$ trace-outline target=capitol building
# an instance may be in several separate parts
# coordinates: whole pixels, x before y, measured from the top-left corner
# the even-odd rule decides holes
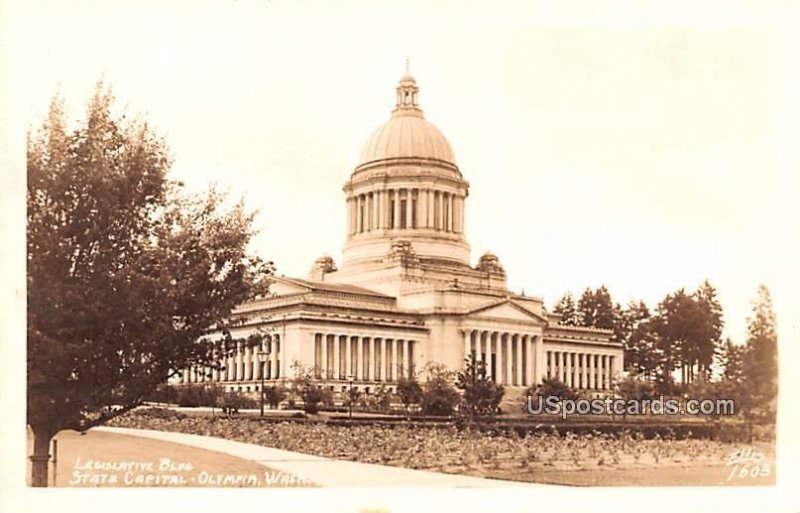
[[[376,129],[363,146],[358,163],[343,188],[346,213],[345,242],[339,263],[325,254],[314,262],[306,278],[275,277],[269,296],[241,305],[233,315],[242,321],[230,334],[240,341],[255,333],[263,334],[261,348],[239,343],[238,351],[225,362],[224,370],[191,369],[180,378],[184,383],[216,381],[229,390],[258,391],[262,375],[268,386],[291,379],[295,362],[312,369],[319,380],[339,392],[352,385],[367,393],[382,385],[392,390],[399,378],[415,376],[425,380],[424,366],[433,362],[454,370],[463,369],[468,355],[485,362],[489,376],[507,387],[528,387],[554,376],[571,387],[591,393],[610,389],[612,378],[622,371],[623,349],[608,330],[559,325],[559,317],[545,310],[543,299],[513,292],[507,289],[506,272],[498,256],[485,252],[473,265],[464,213],[471,186],[457,165],[451,146],[440,130],[426,120],[419,105],[419,88],[408,70],[396,86],[396,103],[387,122]]]

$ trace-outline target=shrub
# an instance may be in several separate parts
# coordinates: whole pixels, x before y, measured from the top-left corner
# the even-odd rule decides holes
[[[481,361],[476,362],[471,355],[466,361],[466,368],[457,375],[456,387],[463,391],[460,412],[469,417],[495,415],[499,410],[499,405],[505,392],[504,387],[491,380],[487,375],[485,362]]]
[[[177,420],[186,418],[185,414],[167,408],[153,407],[143,408],[137,409],[129,415],[137,415],[143,417],[158,419]]]
[[[551,396],[555,396],[562,399],[575,400],[579,398],[579,394],[561,381],[555,378],[543,378],[542,383],[528,388],[524,395],[527,401],[527,396],[540,396],[544,397]]]
[[[403,377],[398,381],[397,388],[397,394],[400,400],[408,411],[411,405],[419,404],[422,400],[423,396],[423,390],[419,382],[414,379],[408,379]]]
[[[304,411],[311,414],[318,413],[320,404],[331,406],[333,402],[333,395],[330,389],[318,387],[310,387],[304,390],[302,395],[304,404]]]
[[[174,388],[174,395],[175,403],[182,407],[197,407],[206,406],[208,407],[215,406],[222,392],[221,388],[215,384],[209,384],[207,385],[185,385]]]
[[[217,404],[225,414],[236,414],[242,409],[251,409],[256,408],[259,406],[256,400],[239,392],[225,392],[219,396]]]
[[[279,404],[285,399],[287,395],[287,391],[284,387],[280,386],[271,386],[265,388],[263,392],[264,398],[265,403],[269,405],[273,409],[277,409]]]

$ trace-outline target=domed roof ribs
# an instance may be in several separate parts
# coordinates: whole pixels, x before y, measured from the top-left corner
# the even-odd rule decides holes
[[[364,146],[362,150],[357,168],[367,164],[373,164],[399,158],[404,159],[412,158],[445,163],[455,167],[455,160],[449,143],[441,132],[432,124],[426,120],[418,103],[418,95],[419,89],[414,78],[411,74],[407,62],[404,76],[400,79],[396,88],[396,104],[389,120],[376,130]]]

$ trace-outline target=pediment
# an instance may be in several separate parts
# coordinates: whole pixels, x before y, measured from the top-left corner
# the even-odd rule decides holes
[[[474,310],[469,313],[470,317],[475,318],[483,318],[495,320],[507,320],[520,322],[529,322],[537,324],[545,324],[546,320],[532,312],[516,304],[513,301],[509,300],[501,303],[487,306]]]
[[[308,292],[312,290],[310,287],[297,283],[288,279],[278,278],[274,278],[274,282],[270,286],[270,293],[277,295],[289,295]]]

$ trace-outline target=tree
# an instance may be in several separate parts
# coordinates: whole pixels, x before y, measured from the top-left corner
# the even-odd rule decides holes
[[[190,200],[178,183],[166,179],[171,162],[166,145],[143,121],[131,121],[124,115],[112,116],[113,93],[100,83],[88,105],[87,118],[73,130],[68,129],[62,102],[55,97],[43,126],[28,135],[27,168],[27,308],[27,421],[33,432],[32,485],[47,486],[48,447],[53,436],[64,428],[84,431],[139,405],[157,386],[191,365],[213,365],[214,344],[205,338],[210,329],[224,325],[237,305],[266,291],[273,265],[247,255],[245,249],[252,236],[252,214],[245,213],[241,202],[224,210],[225,197],[213,191]]]
[[[505,391],[503,386],[494,382],[488,375],[485,361],[475,361],[473,356],[469,355],[465,362],[465,369],[458,373],[455,386],[463,392],[460,409],[460,413],[468,417],[492,415],[496,414],[500,403],[504,395]]]
[[[753,415],[760,415],[770,422],[775,421],[778,386],[777,335],[776,318],[769,290],[765,285],[758,286],[757,296],[753,304],[752,313],[748,320],[748,330],[746,354],[743,367],[745,382],[754,407]]]
[[[384,413],[389,411],[392,401],[392,394],[389,388],[383,384],[379,384],[375,389],[373,394],[374,400],[374,404],[378,411]]]
[[[655,391],[653,385],[646,381],[640,379],[634,376],[629,376],[616,382],[614,387],[617,395],[621,398],[627,401],[637,401],[641,403],[643,401],[653,399],[655,395]],[[627,415],[627,408],[623,412],[623,420],[625,420]]]
[[[560,324],[568,326],[579,326],[581,321],[578,309],[577,309],[574,298],[570,292],[566,292],[554,307],[554,313],[561,316]]]
[[[541,384],[532,386],[527,389],[524,396],[540,396],[545,398],[548,397],[553,396],[563,400],[576,400],[581,396],[577,392],[561,381],[556,378],[543,378]]]
[[[580,324],[585,327],[590,327],[613,330],[615,326],[618,313],[618,305],[613,304],[610,294],[605,286],[603,286],[593,291],[588,288],[583,293],[578,302],[578,309],[580,320]]]
[[[673,388],[673,371],[681,369],[681,385],[691,383],[699,373],[707,382],[710,378],[711,366],[721,349],[722,315],[722,309],[716,297],[716,291],[707,279],[690,295],[681,289],[667,296],[658,306],[654,322],[658,336],[658,348],[664,357],[661,366],[661,377],[667,384],[667,389]]]
[[[673,372],[678,368],[683,368],[684,361],[689,353],[688,349],[692,340],[692,332],[696,318],[695,313],[695,305],[691,296],[687,294],[683,288],[666,296],[658,306],[654,320],[654,327],[658,335],[656,346],[662,356],[657,379],[661,391],[671,393],[675,390]]]
[[[647,380],[651,377],[658,364],[656,342],[656,334],[654,330],[649,309],[645,303],[641,300],[637,302],[631,301],[625,309],[621,311],[620,319],[615,329],[618,339],[623,341],[625,350],[624,362],[626,370],[638,375],[643,375]]]
[[[291,390],[292,394],[296,397],[300,397],[303,402],[303,409],[308,413],[314,414],[318,412],[320,403],[327,404],[331,403],[333,399],[333,395],[330,389],[324,386],[324,380],[321,385],[314,376],[319,375],[319,371],[317,367],[304,366],[299,361],[293,361],[292,367],[294,375],[290,382]]]
[[[722,368],[722,380],[738,383],[743,383],[745,378],[745,362],[747,355],[747,346],[743,345],[734,344],[729,337],[725,343],[723,350],[720,356],[720,361]]]
[[[277,409],[279,405],[287,396],[287,392],[285,388],[281,386],[269,386],[264,389],[264,401],[269,405],[271,409]]]
[[[344,395],[344,399],[343,403],[349,410],[352,414],[352,408],[359,403],[362,394],[357,387],[351,385],[346,391]]]
[[[398,381],[396,392],[400,400],[403,404],[407,413],[410,412],[411,405],[417,405],[422,401],[423,393],[422,387],[416,379],[409,379],[405,377],[401,377]]]
[[[452,386],[452,373],[440,364],[428,364],[427,369],[428,376],[425,385],[421,403],[423,414],[430,415],[451,416],[460,400],[460,396],[457,390]]]
[[[716,290],[709,281],[705,280],[692,295],[696,306],[696,317],[688,360],[685,364],[689,383],[695,379],[695,368],[705,381],[709,381],[712,364],[722,350],[723,342],[721,337],[723,325],[723,315],[722,308],[717,298]]]

